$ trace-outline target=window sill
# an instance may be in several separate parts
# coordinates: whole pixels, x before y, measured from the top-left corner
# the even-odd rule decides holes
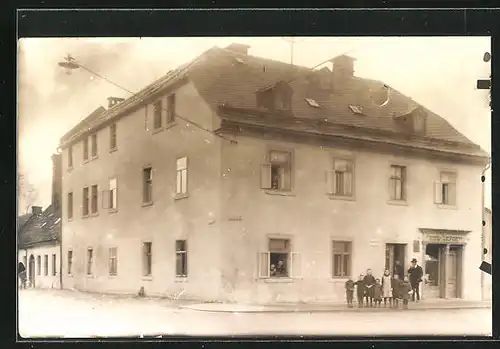
[[[74,168],[73,167],[72,165],[71,167],[69,167],[67,168],[67,172],[72,172]]]
[[[457,210],[457,205],[441,204],[436,204],[436,206],[440,209],[446,209],[453,210]]]
[[[329,194],[327,194],[330,200],[334,200],[351,201],[355,201],[355,197],[353,196],[344,196]]]
[[[98,155],[94,155],[96,156],[92,156],[91,159],[91,160],[95,160],[98,159]]]
[[[282,196],[295,197],[296,195],[295,193],[286,191],[272,190],[265,190],[265,194],[270,195],[278,196]]]
[[[92,217],[96,217],[99,216],[99,213],[97,212],[93,213],[92,212],[90,216]]]
[[[153,277],[151,276],[143,276],[141,279],[141,280],[146,281],[152,281],[153,279]]]
[[[67,218],[67,222],[71,222],[75,219],[72,218]]]
[[[163,127],[153,129],[152,133],[153,135],[161,132],[164,131],[165,128],[162,126]]]
[[[113,147],[115,148],[110,148],[109,153],[112,153],[117,151],[118,150],[117,147]]]
[[[68,274],[67,277],[69,277],[73,278],[75,276],[72,274]]]
[[[288,277],[284,277],[276,278],[271,277],[269,278],[262,278],[261,280],[266,283],[293,283],[295,279],[293,278]]]
[[[408,206],[408,204],[406,200],[390,200],[387,202],[389,205],[404,206]]]
[[[109,210],[108,208],[108,213],[110,214],[117,213],[118,211],[118,209],[116,208],[110,208]]]
[[[90,278],[91,279],[96,277],[93,275],[86,274],[86,278]]]
[[[329,279],[329,282],[334,283],[344,283],[349,280],[348,278],[344,277],[334,277]]]
[[[176,194],[174,198],[174,200],[178,200],[182,199],[187,198],[190,196],[186,193],[184,194]]]
[[[170,122],[165,126],[165,129],[168,129],[173,127],[177,125],[178,124],[174,121]]]
[[[86,164],[90,162],[90,159],[83,159],[83,164]]]
[[[175,281],[177,283],[187,283],[188,281],[187,276],[176,276]]]
[[[84,214],[86,215],[82,215],[82,219],[86,219],[90,217],[89,214]]]
[[[142,205],[140,206],[144,207],[151,206],[153,205],[153,201],[148,202],[142,203]]]
[[[113,279],[117,278],[117,274],[108,274],[108,278]]]

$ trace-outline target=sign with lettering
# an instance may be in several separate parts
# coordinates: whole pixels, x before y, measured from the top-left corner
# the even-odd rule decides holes
[[[460,235],[441,233],[425,233],[423,236],[423,240],[425,243],[444,244],[465,244],[466,242],[466,236],[464,235]]]

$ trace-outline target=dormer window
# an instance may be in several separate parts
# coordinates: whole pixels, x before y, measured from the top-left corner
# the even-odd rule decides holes
[[[350,110],[355,114],[359,115],[363,115],[363,111],[362,107],[351,105],[349,105]]]
[[[262,107],[266,108],[270,110],[275,110],[290,111],[292,106],[292,99],[293,91],[287,82],[280,81],[275,84],[265,89],[256,92],[257,102],[257,107]]]
[[[405,132],[417,134],[422,135],[426,133],[426,114],[421,107],[418,107],[413,110],[407,114],[396,117],[396,122]]]
[[[317,108],[321,107],[320,106],[314,99],[306,98],[305,97],[305,101],[309,104],[309,106]]]

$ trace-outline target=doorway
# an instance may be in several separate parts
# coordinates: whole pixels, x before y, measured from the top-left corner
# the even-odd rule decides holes
[[[461,281],[462,273],[462,256],[463,246],[450,246],[450,249],[447,262],[447,277],[446,294],[446,298],[461,298],[462,280]]]
[[[424,271],[425,277],[425,291],[424,293],[426,298],[462,298],[462,261],[463,245],[450,245],[448,254],[446,256],[446,251],[447,245],[441,244],[427,244],[425,254],[425,267]]]
[[[390,271],[392,275],[398,274],[401,279],[404,278],[406,261],[406,244],[386,244],[386,248],[385,269]]]
[[[28,276],[30,288],[35,286],[35,259],[33,255],[30,255],[29,261]]]

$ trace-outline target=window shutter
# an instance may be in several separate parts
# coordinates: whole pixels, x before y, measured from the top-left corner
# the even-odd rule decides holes
[[[181,193],[182,177],[182,171],[177,171],[176,182],[176,194],[180,194]]]
[[[298,252],[292,252],[291,255],[290,272],[290,276],[293,278],[302,278],[302,261],[301,254]]]
[[[181,193],[185,194],[186,192],[187,194],[187,169],[181,171],[181,183],[182,181],[181,189]]]
[[[144,109],[144,123],[145,131],[149,131],[149,126],[148,113],[148,109],[149,105],[146,105]]]
[[[336,182],[336,176],[335,171],[331,170],[330,170],[326,172],[326,190],[327,194],[335,194]]]
[[[109,201],[110,195],[110,191],[108,190],[103,190],[102,192],[101,190],[102,207],[103,209],[107,209],[111,208],[110,205],[110,199]]]
[[[449,183],[448,186],[448,197],[449,201],[448,204],[451,205],[456,205],[456,183]]]
[[[262,164],[261,167],[261,188],[264,189],[271,189],[271,164]]]
[[[258,262],[259,278],[269,278],[270,266],[270,253],[268,252],[260,252],[258,258]]]
[[[443,199],[442,194],[442,183],[440,182],[435,182],[434,185],[434,202],[437,204],[442,204]]]
[[[352,172],[344,172],[344,192],[346,196],[352,196],[353,178]]]

